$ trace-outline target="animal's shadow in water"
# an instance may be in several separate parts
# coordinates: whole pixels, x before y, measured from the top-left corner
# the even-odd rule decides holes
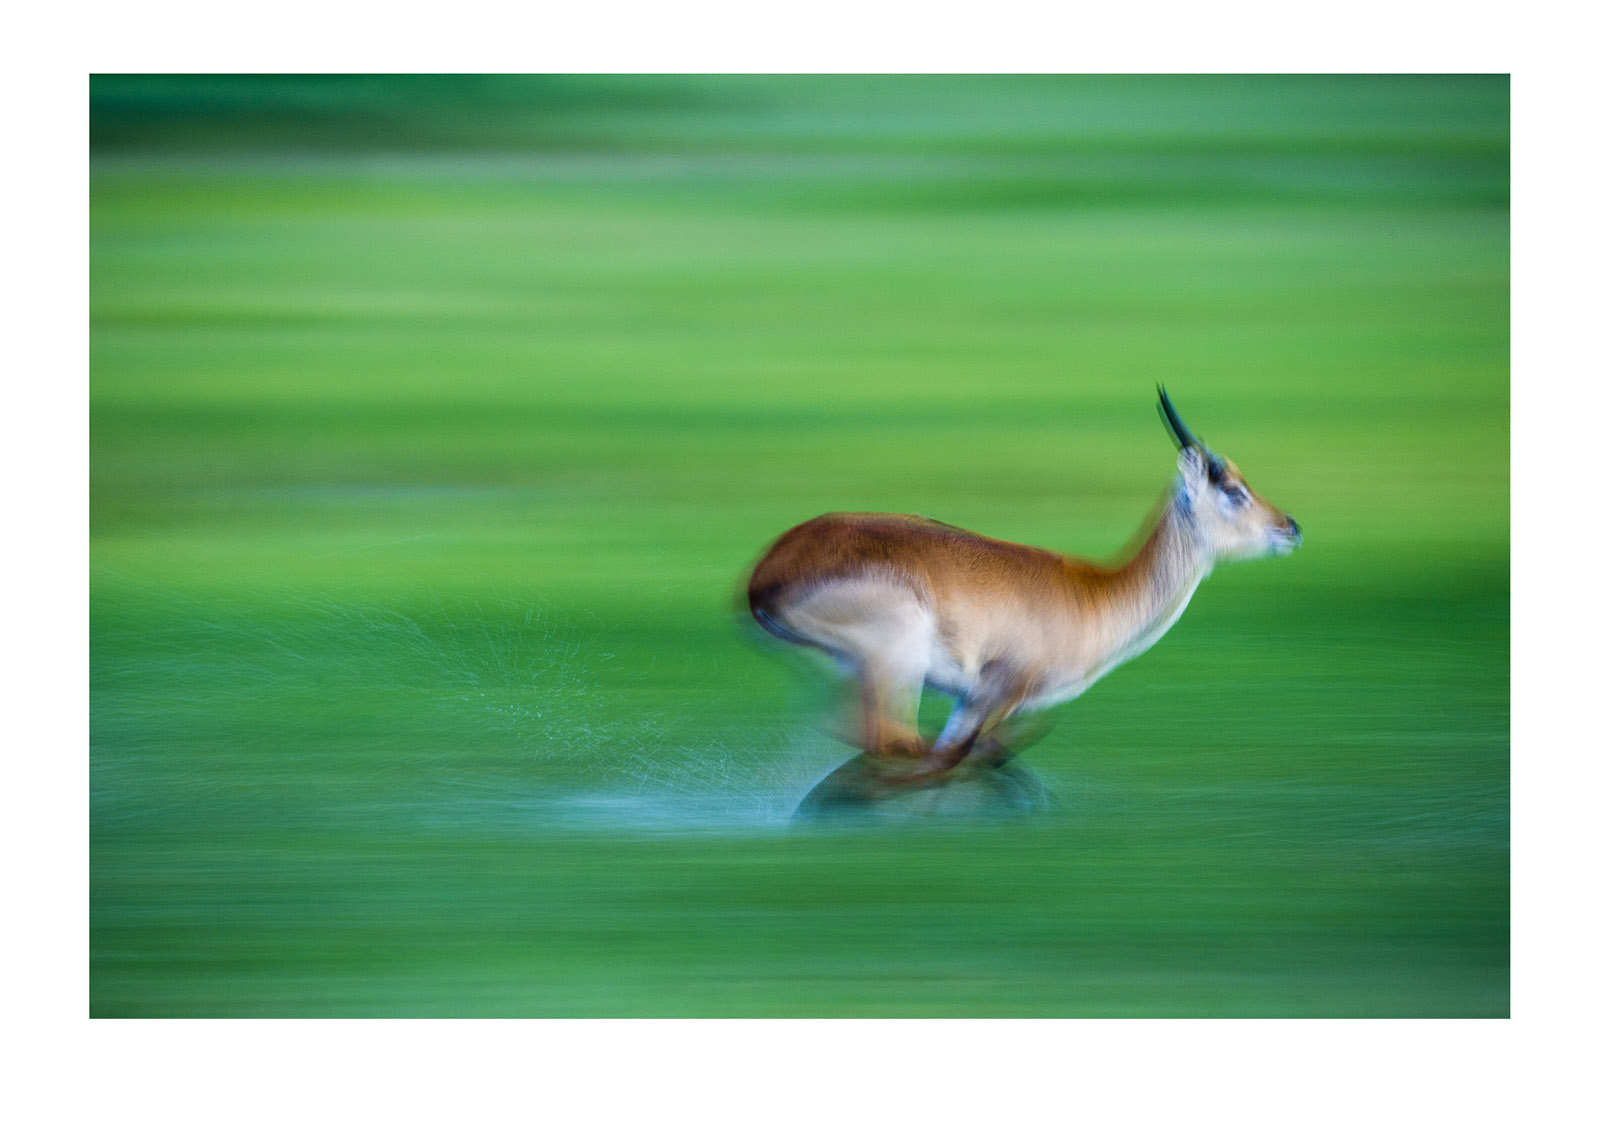
[[[796,807],[794,819],[805,821],[839,817],[863,819],[896,814],[1019,816],[1041,811],[1054,805],[1054,797],[1038,776],[1011,759],[1002,763],[964,763],[933,783],[904,784],[908,761],[861,753],[845,761],[814,786]]]

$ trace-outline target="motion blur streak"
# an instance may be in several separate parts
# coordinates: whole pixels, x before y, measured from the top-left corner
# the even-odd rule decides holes
[[[91,81],[91,1010],[97,1015],[1497,1015],[1508,1013],[1508,82],[1502,77],[507,78],[108,76]],[[1159,646],[1062,711],[1022,758],[1054,802],[1017,815],[926,793],[873,821],[792,827],[786,815],[853,748],[816,728],[812,686],[753,650],[732,607],[743,569],[775,533],[829,510],[925,514],[1005,540],[1112,558],[1173,468],[1149,400],[1159,382],[1309,533],[1295,558],[1218,570]],[[918,726],[932,734],[949,706],[928,696]]]

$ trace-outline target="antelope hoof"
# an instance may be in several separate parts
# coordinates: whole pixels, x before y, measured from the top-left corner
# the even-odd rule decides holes
[[[962,760],[960,755],[953,756],[948,752],[935,752],[929,751],[919,761],[910,773],[894,779],[896,786],[918,786],[925,787],[942,785]]]
[[[920,762],[926,760],[929,754],[927,747],[917,738],[902,738],[887,741],[867,753],[879,759],[915,759]]]
[[[1009,763],[1017,754],[1013,749],[992,740],[982,745],[966,762],[976,768],[997,769]]]

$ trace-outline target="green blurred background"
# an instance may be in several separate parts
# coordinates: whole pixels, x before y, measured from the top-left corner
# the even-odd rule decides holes
[[[1503,77],[102,77],[91,79],[91,1012],[96,1015],[1507,1015],[1509,1011],[1508,81]],[[1058,803],[1024,818],[934,799],[876,822],[796,828],[787,817],[809,786],[852,752],[829,735],[826,676],[747,635],[735,610],[742,576],[773,536],[826,509],[917,511],[1001,537],[1099,557],[1122,548],[1171,478],[1174,452],[1155,415],[1159,380],[1194,427],[1307,530],[1299,555],[1219,569],[1161,645],[1053,715],[1054,729],[1023,756]]]

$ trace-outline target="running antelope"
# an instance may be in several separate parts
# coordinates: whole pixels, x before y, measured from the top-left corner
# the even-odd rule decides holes
[[[935,779],[967,758],[997,764],[1010,757],[997,732],[1007,717],[1075,699],[1110,670],[1147,650],[1177,621],[1198,585],[1219,562],[1292,552],[1302,541],[1295,519],[1253,492],[1232,462],[1208,449],[1183,423],[1163,389],[1158,389],[1162,415],[1178,448],[1177,475],[1143,543],[1123,565],[1106,567],[1041,549],[987,537],[925,518],[897,514],[832,513],[807,521],[782,535],[755,567],[748,588],[750,611],[761,626],[782,640],[817,648],[837,659],[858,685],[862,748],[872,754],[916,756],[921,761],[902,781]],[[955,706],[930,749],[916,730],[917,709],[924,686],[954,696]]]

